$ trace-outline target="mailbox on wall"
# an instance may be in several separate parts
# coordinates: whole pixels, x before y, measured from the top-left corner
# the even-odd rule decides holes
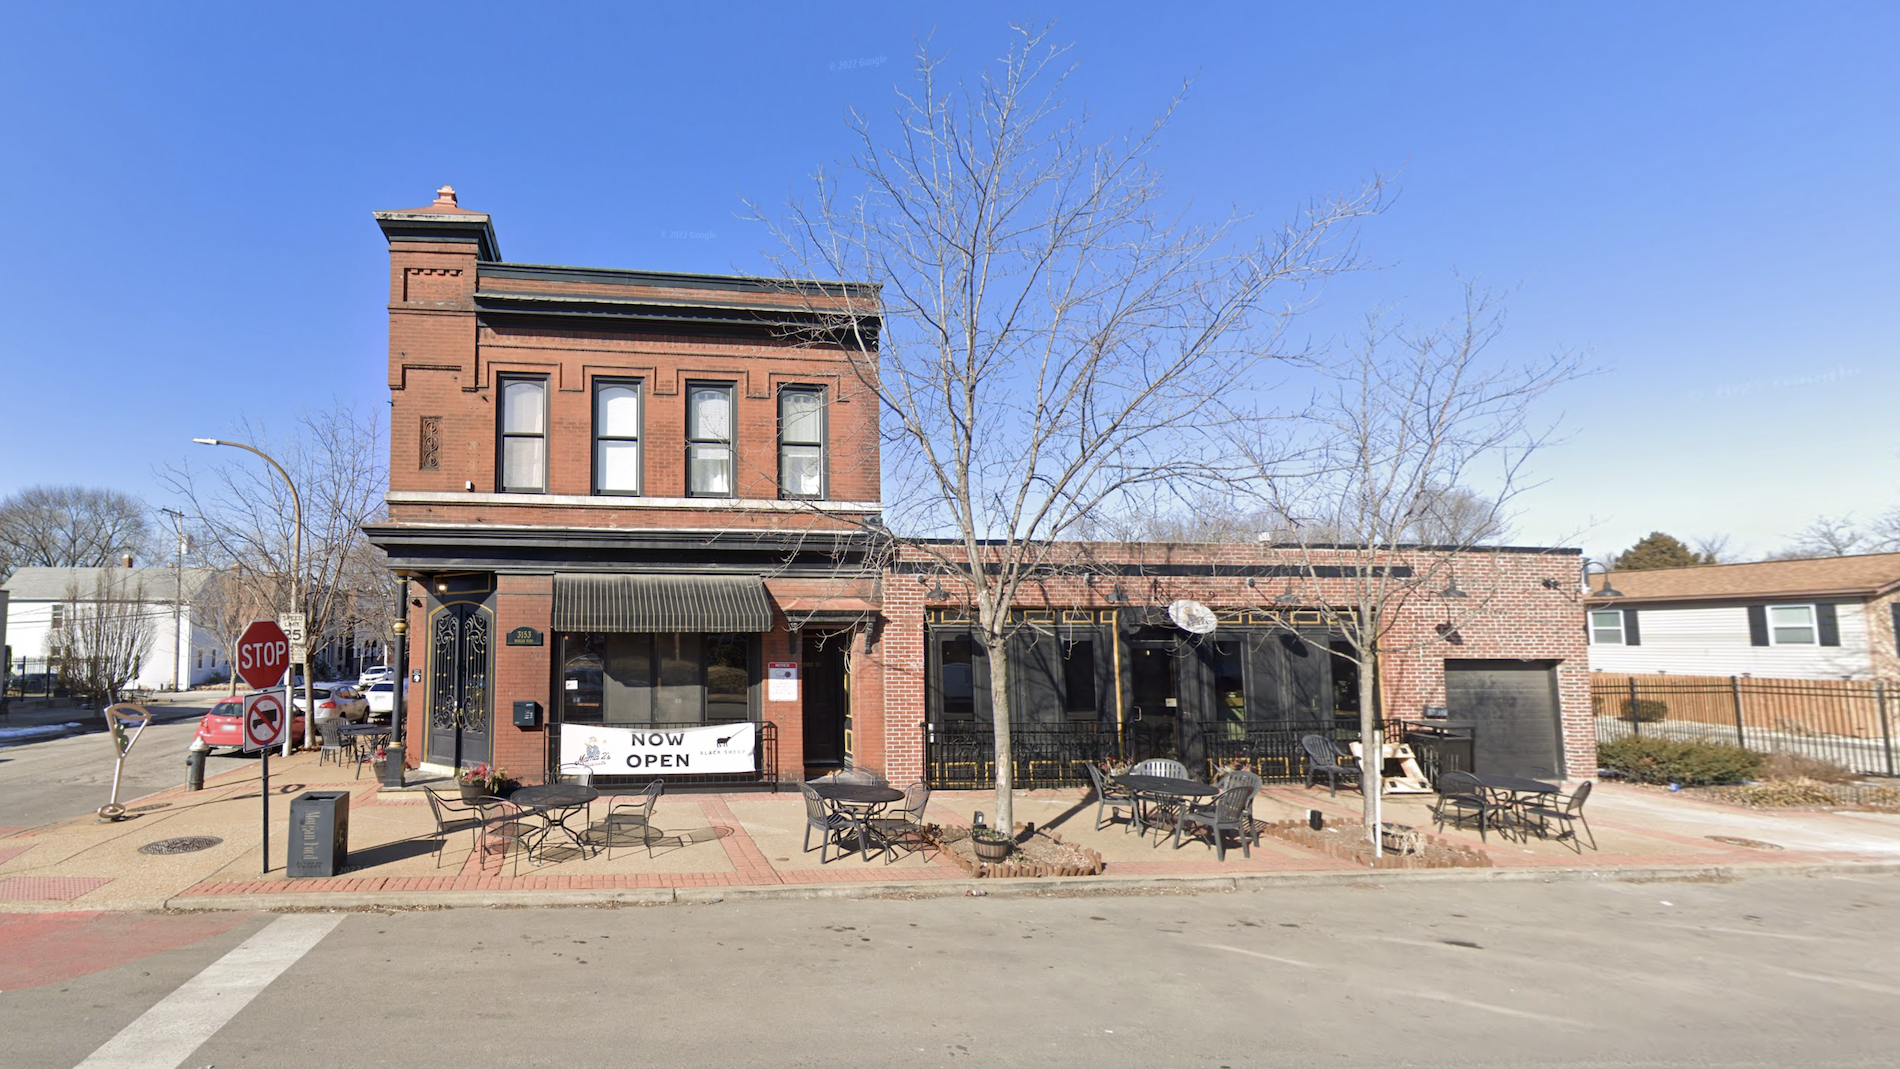
[[[534,701],[516,701],[513,706],[513,725],[522,728],[533,728],[539,726],[540,705]]]

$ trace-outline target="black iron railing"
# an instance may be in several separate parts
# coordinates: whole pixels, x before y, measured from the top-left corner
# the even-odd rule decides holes
[[[1028,789],[1085,785],[1091,781],[1084,766],[1112,754],[1115,740],[1112,730],[1104,734],[1099,723],[1091,721],[1058,726],[1017,726],[1011,730],[1013,782],[1019,788]],[[981,789],[995,786],[995,743],[992,725],[972,722],[954,722],[948,725],[924,725],[924,779],[934,789]]]
[[[1785,753],[1830,762],[1855,773],[1893,776],[1900,770],[1900,725],[1885,681],[1811,680],[1734,677],[1598,676],[1592,680],[1592,702],[1599,744],[1636,736],[1725,743],[1767,753]]]

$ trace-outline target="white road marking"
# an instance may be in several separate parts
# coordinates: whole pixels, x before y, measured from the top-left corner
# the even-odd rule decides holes
[[[1568,1018],[1490,1004],[1430,991],[1406,991],[1387,989],[1392,994],[1406,998],[1415,998],[1441,1002],[1513,1017],[1563,1024],[1581,1028],[1590,1027],[1587,1023]]]
[[[1767,966],[1785,975],[1798,979],[1835,984],[1887,995],[1900,995],[1900,988],[1847,978],[1808,973],[1771,965]]]
[[[282,916],[173,991],[86,1058],[74,1069],[175,1069],[289,967],[309,951],[343,920],[343,914],[305,914]]]
[[[1258,958],[1302,968],[1316,968],[1313,964],[1295,959],[1280,957],[1242,948],[1217,944],[1202,944],[1203,948],[1221,950]]]

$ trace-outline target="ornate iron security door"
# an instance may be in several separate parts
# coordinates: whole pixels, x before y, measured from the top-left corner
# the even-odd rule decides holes
[[[473,604],[453,604],[440,607],[432,619],[429,653],[429,761],[453,767],[464,767],[490,760],[490,679],[492,618],[487,609]]]

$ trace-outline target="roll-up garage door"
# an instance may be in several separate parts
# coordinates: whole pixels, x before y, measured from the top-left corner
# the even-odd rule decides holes
[[[1450,720],[1470,723],[1476,732],[1474,762],[1479,773],[1509,775],[1521,770],[1540,767],[1562,774],[1560,722],[1554,665],[1548,662],[1481,660],[1448,660],[1445,665],[1446,699]]]

